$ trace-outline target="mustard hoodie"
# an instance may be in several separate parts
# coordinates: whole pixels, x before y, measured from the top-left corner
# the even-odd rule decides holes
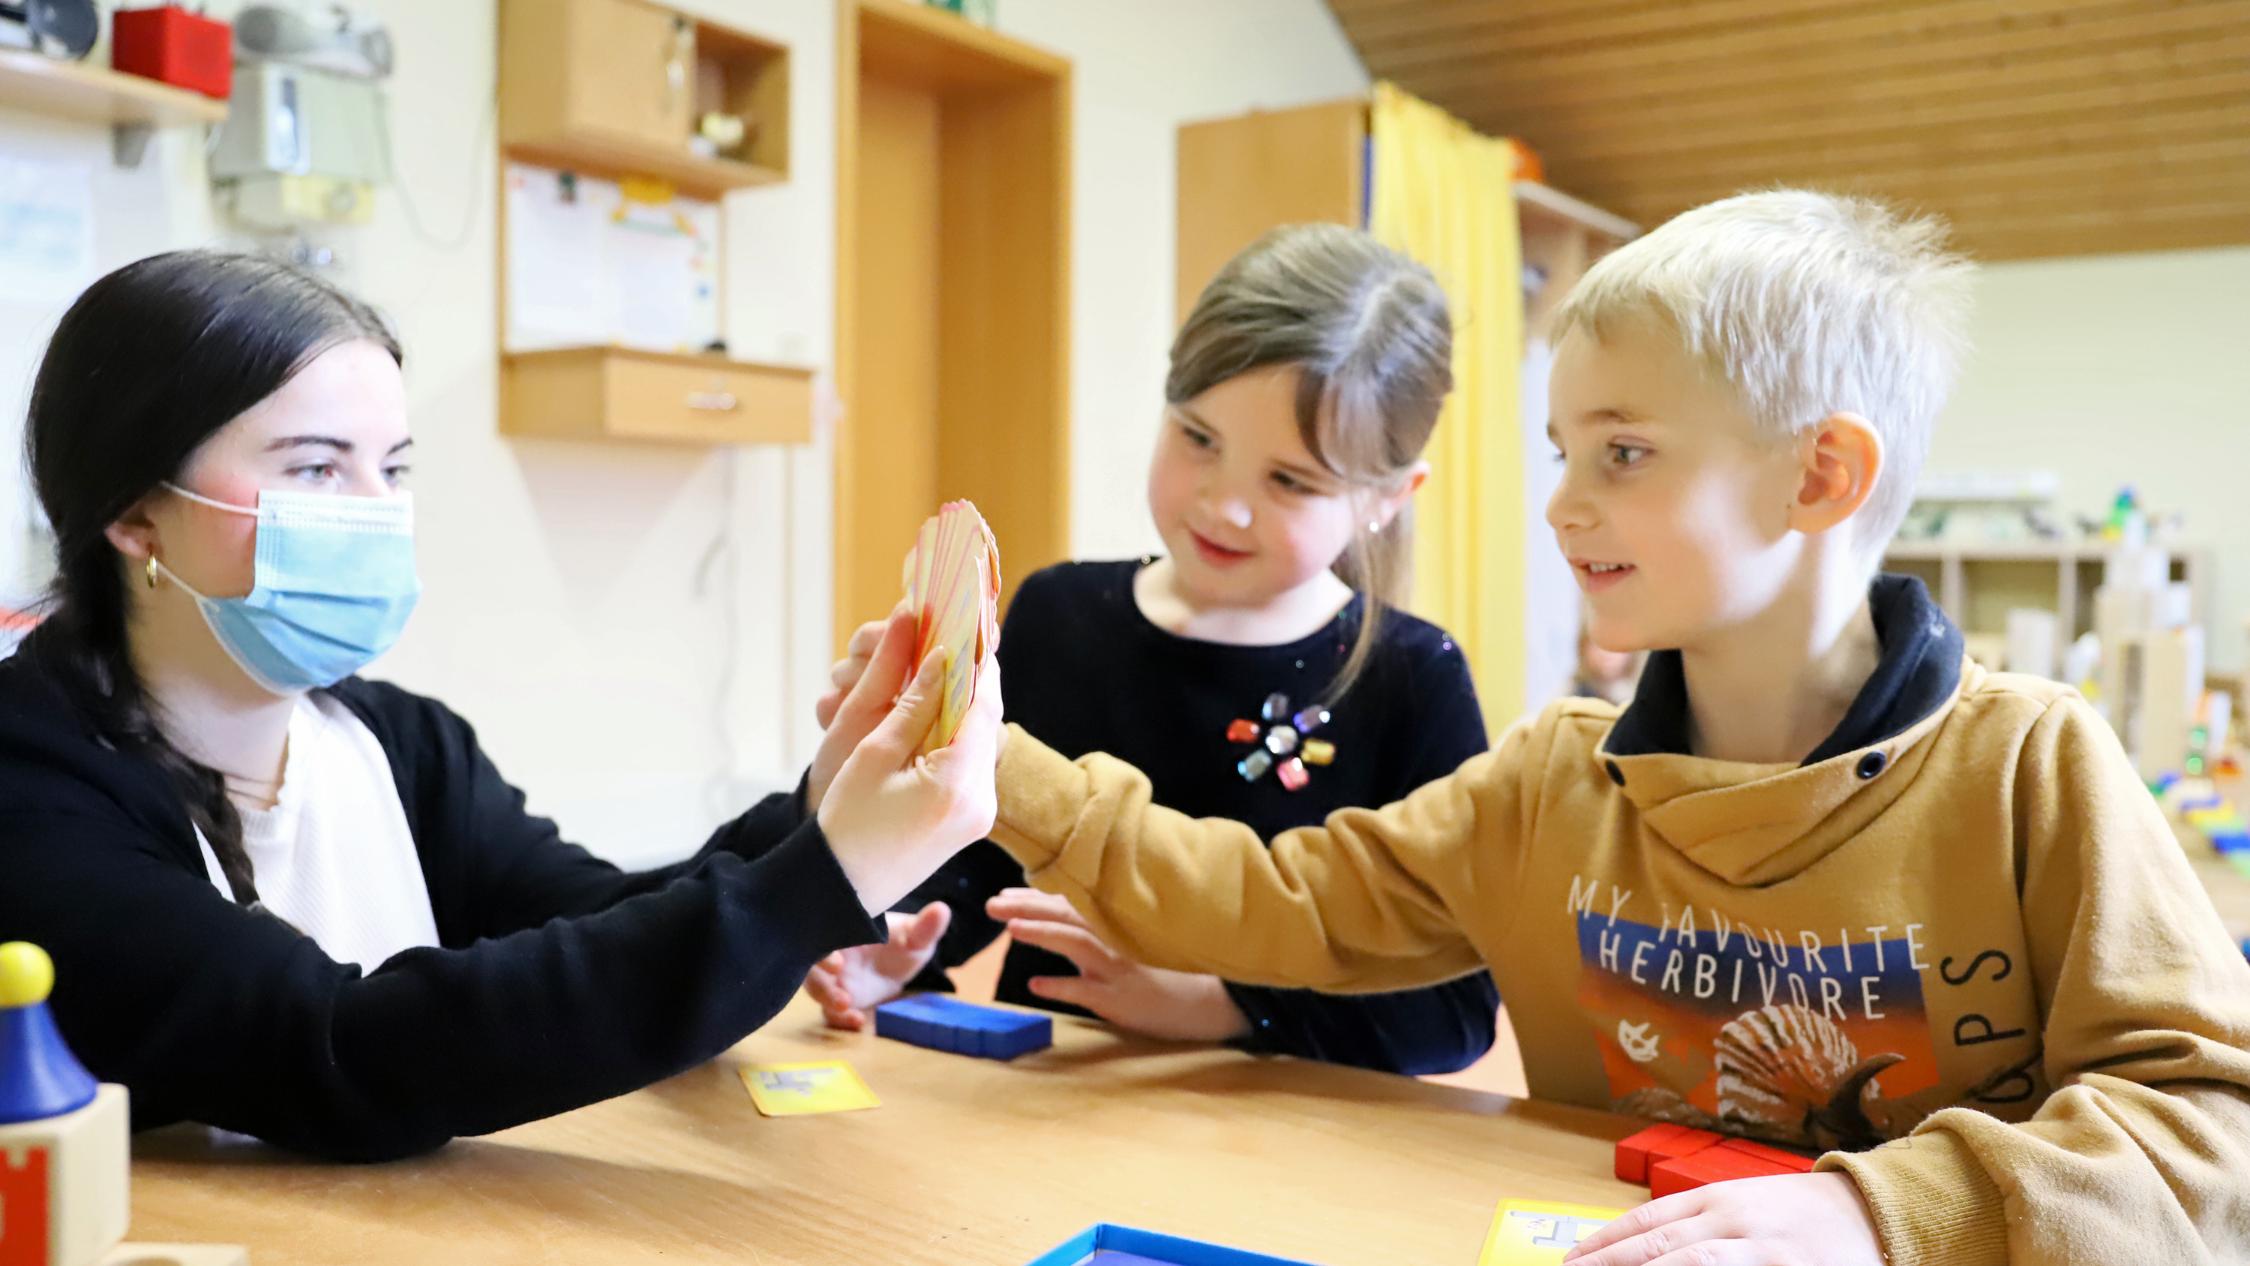
[[[1830,1150],[1819,1164],[1857,1180],[1893,1264],[2250,1262],[2250,973],[2107,726],[2072,691],[2039,679],[1987,673],[1960,655],[1960,637],[1914,581],[1883,577],[1872,592],[1883,663],[1832,738],[1803,765],[1741,765],[1685,755],[1685,695],[1675,656],[1657,656],[1631,710],[1578,699],[1555,704],[1451,775],[1382,810],[1349,809],[1265,845],[1239,823],[1189,819],[1155,805],[1139,772],[1098,753],[1073,764],[1013,729],[1001,763],[999,840],[1043,889],[1066,895],[1115,946],[1147,962],[1257,983],[1355,993],[1426,985],[1489,965],[1509,1009],[1533,1095]]]

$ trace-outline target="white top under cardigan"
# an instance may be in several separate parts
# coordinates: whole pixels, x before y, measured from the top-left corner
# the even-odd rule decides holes
[[[261,904],[313,939],[330,958],[371,971],[402,950],[439,944],[426,882],[386,753],[366,725],[344,705],[320,692],[302,695],[292,713],[277,804],[266,810],[240,809],[244,840]],[[198,830],[207,875],[222,894],[233,897],[214,852]]]

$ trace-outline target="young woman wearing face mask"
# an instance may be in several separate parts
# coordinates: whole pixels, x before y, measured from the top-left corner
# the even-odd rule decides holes
[[[398,1157],[624,1093],[712,1058],[771,1017],[824,954],[880,937],[874,920],[955,850],[989,830],[1000,692],[994,675],[953,746],[922,762],[911,753],[935,715],[933,664],[913,673],[907,636],[890,637],[796,793],[772,797],[720,828],[689,862],[627,874],[562,841],[497,772],[466,723],[437,701],[353,676],[395,640],[417,599],[400,346],[375,312],[320,280],[255,257],[182,251],[131,264],[94,284],[63,317],[37,374],[26,428],[30,471],[55,534],[58,577],[41,624],[0,670],[0,939],[38,942],[56,963],[55,1018],[89,1070],[131,1089],[137,1128],[190,1119],[340,1160]]]

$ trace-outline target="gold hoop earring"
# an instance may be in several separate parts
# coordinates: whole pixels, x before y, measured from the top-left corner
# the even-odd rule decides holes
[[[149,589],[156,589],[158,581],[157,561],[152,553],[147,560],[144,569],[144,574],[146,585]]]

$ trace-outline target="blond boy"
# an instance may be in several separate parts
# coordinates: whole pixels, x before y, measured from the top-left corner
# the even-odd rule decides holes
[[[1190,820],[1155,806],[1139,773],[1099,754],[1074,763],[1013,732],[1000,765],[999,839],[1054,898],[1023,892],[993,903],[1026,940],[1081,952],[1097,937],[1149,964],[1346,993],[1416,987],[1489,965],[1507,1001],[1533,1095],[1827,1149],[1818,1173],[1724,1184],[1646,1204],[1577,1251],[1579,1263],[2038,1263],[2250,1260],[2250,969],[2224,934],[2156,808],[2102,722],[2068,689],[1968,663],[1957,632],[1914,581],[1870,577],[1901,517],[1954,370],[1968,269],[1940,249],[1941,229],[1859,200],[1775,190],[1698,208],[1601,261],[1559,312],[1551,431],[1566,472],[1547,515],[1584,588],[1601,646],[1655,652],[1631,707],[1567,700],[1509,731],[1496,749],[1402,802],[1262,842],[1237,823]]]

